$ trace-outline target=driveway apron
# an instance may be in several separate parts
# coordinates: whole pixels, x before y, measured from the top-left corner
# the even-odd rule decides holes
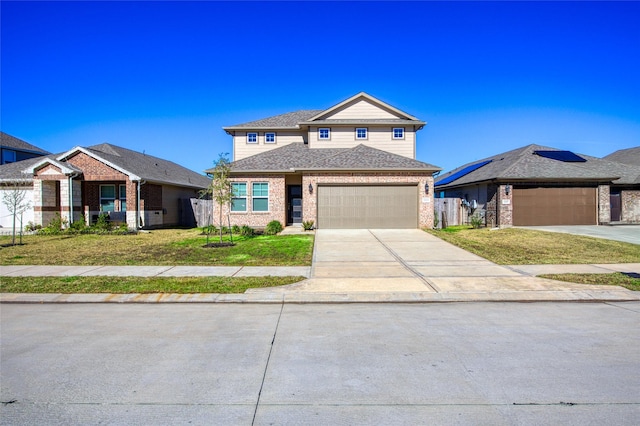
[[[479,286],[484,287],[489,286],[495,289],[496,282],[505,284],[514,278],[525,278],[523,274],[493,263],[443,241],[423,231],[416,229],[368,229],[337,230],[321,229],[316,232],[313,264],[310,279],[299,285],[307,291],[353,291],[422,292],[477,291]],[[469,282],[477,283],[470,287]],[[484,282],[491,278],[490,282]]]

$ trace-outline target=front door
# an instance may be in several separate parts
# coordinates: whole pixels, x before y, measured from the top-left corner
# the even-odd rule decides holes
[[[288,207],[287,216],[287,220],[288,224],[298,224],[302,223],[302,185],[289,185],[287,188],[287,203]]]
[[[611,222],[621,221],[621,193],[616,191],[610,193],[610,204]]]

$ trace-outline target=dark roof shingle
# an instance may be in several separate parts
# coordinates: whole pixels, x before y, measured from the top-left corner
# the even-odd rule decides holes
[[[45,155],[50,153],[40,148],[25,141],[0,131],[0,146],[11,148],[17,150],[30,152]]]
[[[492,160],[491,162],[447,184],[438,186],[442,188],[452,187],[492,180],[514,180],[547,181],[551,180],[600,181],[612,181],[617,184],[634,182],[637,176],[631,168],[622,164],[580,154],[587,162],[565,162],[551,159],[535,154],[534,151],[543,150],[560,151],[554,148],[536,145],[530,145],[520,148],[466,164],[440,176],[436,180],[436,185],[448,177],[470,165],[484,161]]]
[[[245,172],[287,172],[305,170],[386,170],[396,171],[411,170],[423,170],[431,173],[441,169],[436,166],[367,146],[361,144],[351,148],[317,148],[311,149],[303,143],[292,143],[287,145],[239,160],[232,163],[232,173]]]

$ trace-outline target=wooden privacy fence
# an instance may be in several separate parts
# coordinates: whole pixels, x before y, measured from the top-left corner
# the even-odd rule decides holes
[[[440,229],[444,227],[465,224],[468,222],[468,209],[463,205],[460,198],[434,198],[434,208],[436,220],[434,224],[436,228]]]
[[[184,201],[189,203],[188,207],[192,210],[193,214],[193,219],[195,222],[192,226],[202,227],[207,226],[214,223],[214,219],[215,218],[211,217],[212,212],[213,200],[200,199],[196,198],[192,198]]]

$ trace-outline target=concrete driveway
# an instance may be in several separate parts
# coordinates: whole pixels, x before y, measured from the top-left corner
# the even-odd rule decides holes
[[[311,278],[300,283],[271,289],[271,291],[297,291],[327,293],[381,292],[389,294],[403,292],[411,292],[417,295],[428,293],[439,293],[443,296],[454,293],[465,293],[472,301],[475,293],[479,298],[488,294],[521,292],[582,291],[586,286],[532,277],[526,273],[506,266],[501,266],[452,245],[421,230],[415,229],[390,230],[386,229],[342,230],[319,229],[316,234]],[[600,286],[588,286],[593,290],[598,289],[608,291],[612,287]]]
[[[614,226],[598,225],[575,225],[571,226],[532,226],[523,228],[550,232],[565,233],[594,237],[636,244],[640,245],[640,225],[618,225]]]

